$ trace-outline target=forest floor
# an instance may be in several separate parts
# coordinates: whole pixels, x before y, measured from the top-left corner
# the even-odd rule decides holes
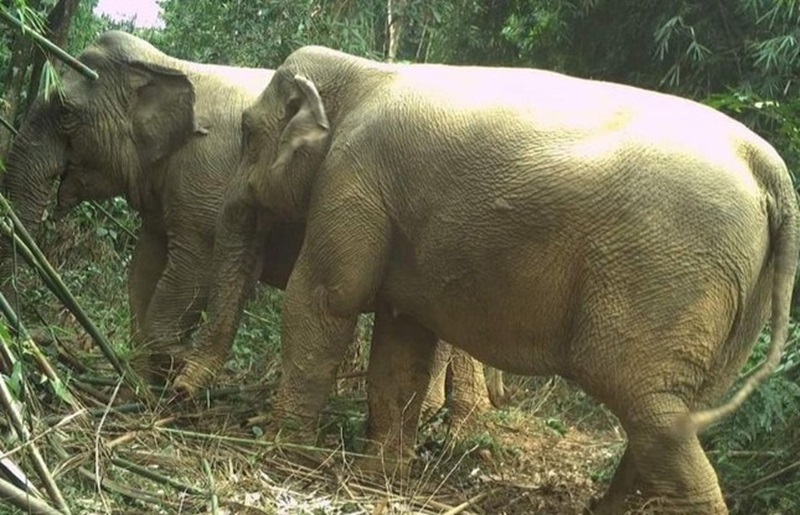
[[[53,345],[62,362],[89,363],[93,373],[77,375],[72,383],[83,410],[54,397],[44,397],[47,428],[60,436],[61,444],[70,457],[56,474],[66,495],[82,514],[176,513],[261,514],[359,514],[372,515],[402,513],[437,514],[579,514],[604,489],[625,441],[613,421],[599,406],[575,404],[576,389],[562,379],[538,380],[506,378],[512,399],[507,406],[472,418],[463,428],[450,427],[445,409],[420,429],[416,463],[407,476],[361,476],[350,467],[352,451],[357,451],[366,408],[358,374],[348,373],[326,409],[318,447],[278,445],[259,437],[265,428],[259,421],[259,409],[268,407],[274,384],[250,384],[248,374],[230,368],[224,382],[204,402],[163,399],[152,409],[132,401],[126,387],[114,380],[113,373],[96,350],[76,351],[77,345]],[[87,473],[74,474],[81,468],[97,475],[87,481]]]

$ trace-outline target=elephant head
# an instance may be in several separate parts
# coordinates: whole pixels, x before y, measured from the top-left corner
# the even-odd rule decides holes
[[[80,54],[79,59],[98,72],[99,79],[92,81],[70,70],[64,74],[62,91],[48,97],[40,96],[31,108],[11,149],[6,165],[4,189],[21,221],[32,234],[36,234],[49,206],[53,182],[60,179],[58,191],[58,210],[62,212],[85,200],[98,200],[123,195],[134,208],[140,208],[142,190],[158,179],[154,171],[168,152],[184,143],[197,131],[194,114],[194,88],[187,75],[173,65],[177,62],[142,40],[121,32],[107,32]],[[0,261],[8,262],[9,245],[5,241],[0,251]],[[7,265],[0,264],[0,277],[8,277]]]
[[[275,73],[269,85],[254,104],[245,111],[242,118],[242,154],[239,173],[248,180],[247,191],[254,201],[283,220],[304,218],[314,178],[325,158],[338,125],[345,121],[338,119],[338,113],[347,113],[347,106],[341,105],[349,100],[356,101],[375,84],[371,79],[380,73],[372,67],[364,66],[366,61],[356,58],[342,63],[342,53],[335,53],[327,48],[310,46],[294,52]],[[353,73],[360,64],[365,67]]]

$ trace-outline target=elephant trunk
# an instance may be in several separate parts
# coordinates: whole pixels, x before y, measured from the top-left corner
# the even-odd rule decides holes
[[[67,153],[65,140],[59,135],[56,122],[49,106],[38,100],[31,109],[9,152],[2,184],[3,193],[11,204],[16,214],[26,229],[34,238],[38,235],[45,209],[49,203],[53,180],[63,172],[66,165]],[[2,292],[12,301],[14,294],[10,286],[10,278],[13,270],[12,249],[11,241],[5,237],[0,237],[0,286]]]

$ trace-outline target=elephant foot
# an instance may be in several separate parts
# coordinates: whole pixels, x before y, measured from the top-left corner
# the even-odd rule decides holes
[[[171,377],[173,377],[180,366],[180,362],[173,356],[165,352],[153,352],[153,353],[137,355],[131,358],[130,362],[131,368],[149,384],[159,386],[164,386],[168,384]]]
[[[696,503],[685,500],[679,500],[662,498],[645,498],[639,494],[622,497],[605,494],[602,498],[594,499],[584,511],[584,515],[658,514],[681,515],[695,514],[700,515],[728,515],[728,510],[724,503],[713,501],[706,503]]]
[[[480,421],[481,417],[490,411],[491,406],[483,403],[472,404],[454,401],[451,410],[451,427],[457,431],[471,428],[470,423],[476,424]]]
[[[411,468],[411,460],[407,459],[401,459],[381,454],[366,454],[354,459],[351,467],[355,475],[363,478],[378,479],[382,482],[387,479],[399,479],[403,480],[408,478]]]
[[[588,507],[584,510],[583,515],[622,515],[630,512],[630,508],[626,498],[622,498],[607,494],[603,496],[593,499],[590,503]]]
[[[194,354],[186,357],[183,361],[183,365],[173,383],[173,389],[180,395],[190,397],[196,396],[199,390],[210,385],[222,367],[220,360],[214,358],[201,355]]]

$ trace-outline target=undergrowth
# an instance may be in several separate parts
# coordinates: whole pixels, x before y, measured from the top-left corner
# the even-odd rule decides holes
[[[718,475],[732,513],[800,513],[800,326],[793,321],[790,330],[790,337],[778,372],[770,376],[748,399],[744,405],[731,416],[712,427],[701,438]],[[744,371],[749,371],[763,359],[769,344],[769,335],[763,334]]]

